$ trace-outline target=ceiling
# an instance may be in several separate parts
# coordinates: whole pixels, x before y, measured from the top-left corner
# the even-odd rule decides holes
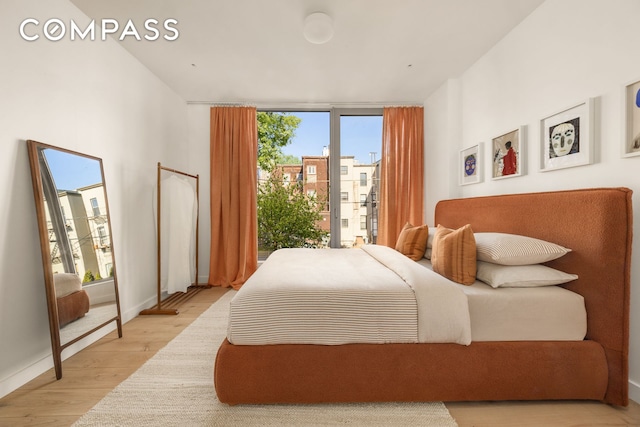
[[[130,18],[142,36],[149,33],[144,26],[145,19],[154,18],[160,22],[161,37],[156,41],[136,40],[131,35],[119,43],[185,100],[190,102],[243,103],[259,105],[377,104],[381,105],[421,103],[448,78],[459,76],[545,0],[108,0],[70,0],[83,12],[96,21],[106,18],[115,18],[123,29]],[[312,44],[303,37],[304,20],[307,15],[321,10],[333,17],[334,37],[325,44]],[[176,19],[179,36],[175,41],[163,40],[162,22],[170,18]]]

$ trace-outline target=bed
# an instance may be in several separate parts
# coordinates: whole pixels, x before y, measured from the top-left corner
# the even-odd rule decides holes
[[[310,342],[301,344],[281,343],[253,345],[231,335],[220,345],[215,362],[214,382],[220,402],[233,404],[406,401],[551,400],[568,399],[593,400],[624,406],[628,405],[628,349],[630,268],[632,233],[632,191],[625,188],[592,189],[493,196],[441,201],[436,206],[435,223],[455,230],[469,224],[475,233],[494,232],[528,236],[571,248],[571,252],[544,264],[555,269],[575,273],[578,278],[556,288],[561,292],[566,290],[580,298],[586,312],[584,339],[565,337],[549,339],[528,338],[523,340],[495,337],[488,339],[471,327],[471,340],[464,325],[443,332],[446,337],[425,342],[409,338],[402,342],[350,342],[353,337],[329,345]],[[266,262],[250,280],[270,273]],[[331,287],[334,268],[326,268],[326,284]],[[415,262],[415,268],[430,270],[420,262]],[[415,274],[412,266],[408,268],[406,275]],[[473,298],[481,300],[480,289]],[[341,332],[346,323],[335,329]],[[278,290],[272,292],[275,302]]]

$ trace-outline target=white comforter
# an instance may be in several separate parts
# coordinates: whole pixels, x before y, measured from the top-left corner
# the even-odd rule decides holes
[[[385,246],[372,245],[364,246],[363,250],[402,278],[414,291],[418,309],[418,336],[419,342],[441,343],[446,342],[453,342],[466,345],[471,343],[471,333],[469,309],[466,295],[459,289],[452,287],[449,280],[431,270],[426,269],[398,252]]]
[[[456,343],[467,345],[471,342],[470,318],[467,298],[463,292],[437,273],[423,267],[393,249],[384,246],[368,245],[359,250],[355,249],[285,249],[275,252],[242,287],[231,302],[228,332],[228,340],[235,345],[290,344],[344,344],[361,342],[374,343],[405,342]]]

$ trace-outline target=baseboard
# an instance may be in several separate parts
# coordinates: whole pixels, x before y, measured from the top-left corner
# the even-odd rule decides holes
[[[135,306],[135,307],[131,308],[124,312],[122,312],[123,323],[125,323],[139,315],[141,311],[147,309],[156,305],[157,303],[157,296],[153,296],[142,303]],[[164,292],[163,295],[164,297]]]
[[[29,366],[28,366],[16,373],[0,381],[0,398],[5,396],[21,387],[25,384],[32,380],[53,367],[53,359],[51,353],[38,360]]]
[[[0,380],[0,398],[1,398],[16,390],[54,367],[53,362],[52,353],[50,353],[16,373],[4,379]],[[84,349],[90,345],[116,329],[117,323],[113,322],[106,326],[68,347],[63,351],[62,356],[63,361]],[[141,311],[152,306],[157,303],[157,297],[155,296],[148,299],[142,303],[121,313],[123,324],[138,316]],[[63,376],[64,374],[64,365],[63,367]]]
[[[629,398],[635,402],[640,404],[640,384],[637,383],[631,380],[629,380]]]
[[[52,353],[50,353],[11,376],[0,381],[0,398],[1,398],[16,390],[54,367]],[[97,341],[112,331],[116,329],[116,323],[115,322],[104,327],[79,341],[64,349],[62,353],[62,359],[63,361]],[[63,366],[63,377],[64,375],[64,364]]]

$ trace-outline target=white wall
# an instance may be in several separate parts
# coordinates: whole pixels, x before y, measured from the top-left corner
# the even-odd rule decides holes
[[[126,321],[154,302],[156,288],[155,235],[152,205],[152,195],[155,187],[157,162],[169,159],[174,168],[186,168],[190,153],[187,146],[187,106],[183,101],[114,41],[64,40],[52,42],[43,38],[34,42],[26,42],[19,36],[18,27],[24,18],[33,17],[43,22],[53,17],[85,24],[90,20],[66,0],[3,0],[0,18],[0,51],[2,55],[0,74],[0,234],[0,376],[0,397],[52,367],[48,321],[34,202],[25,140],[32,139],[103,158],[113,229],[113,239],[123,315]],[[93,337],[63,352],[64,359],[88,344]]]
[[[451,79],[443,85],[426,101],[424,106],[425,124],[424,128],[425,140],[424,160],[425,164],[425,219],[427,224],[433,224],[435,205],[440,200],[456,197],[460,197],[457,181],[450,175],[450,171],[456,170],[458,148],[462,132],[460,104],[460,82],[456,79]]]
[[[199,283],[207,283],[210,261],[209,255],[210,251],[211,232],[210,223],[210,113],[211,105],[191,104],[188,108],[188,138],[190,150],[188,160],[191,174],[199,174],[200,187],[199,196],[200,209],[199,226],[199,268],[198,277]]]
[[[524,21],[453,83],[449,82],[425,102],[426,148],[437,155],[427,159],[426,193],[429,219],[437,200],[445,198],[593,187],[625,186],[634,190],[634,224],[640,224],[640,157],[621,159],[622,119],[622,85],[640,78],[640,66],[638,21],[640,4],[637,0],[547,0]],[[583,101],[589,97],[596,97],[596,162],[591,165],[540,173],[539,168],[539,126],[542,118]],[[486,166],[490,161],[488,146],[493,138],[519,126],[527,125],[527,176],[492,181]],[[630,355],[630,398],[640,403],[640,244],[637,236],[633,244],[631,303]],[[448,165],[456,164],[459,151],[480,142],[485,144],[485,175],[482,183],[461,187],[457,185],[457,168],[453,165],[446,175],[440,162],[444,156],[450,156]],[[461,139],[452,138],[451,121],[459,119]],[[455,92],[457,86],[460,90],[459,97]]]

